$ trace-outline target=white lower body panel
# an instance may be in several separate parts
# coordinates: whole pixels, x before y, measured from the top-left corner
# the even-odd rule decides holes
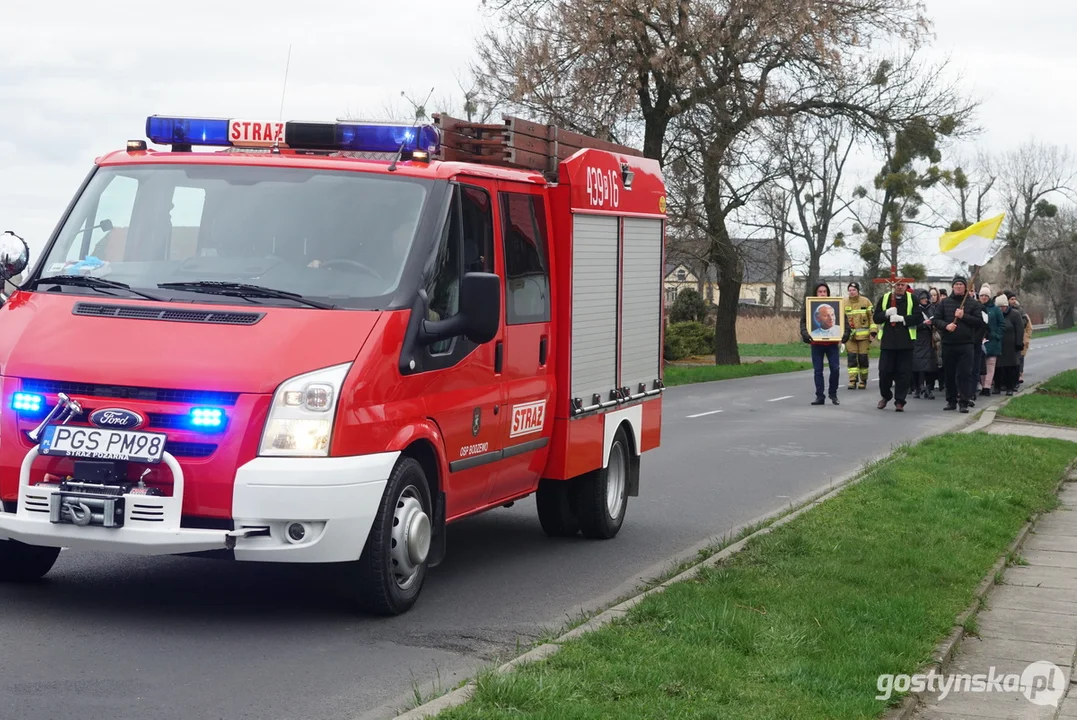
[[[354,561],[360,556],[382,498],[383,492],[399,454],[395,452],[342,458],[258,458],[240,467],[236,473],[233,494],[234,531],[180,528],[184,481],[181,466],[167,452],[164,460],[175,476],[172,497],[126,495],[123,527],[84,526],[51,522],[50,497],[56,488],[29,484],[30,468],[38,452],[34,448],[24,460],[20,480],[18,508],[15,513],[0,512],[0,541],[15,540],[32,545],[118,552],[143,555],[172,555],[231,549],[238,561],[322,563]],[[285,528],[295,521],[304,524],[305,535],[300,542],[289,541]]]

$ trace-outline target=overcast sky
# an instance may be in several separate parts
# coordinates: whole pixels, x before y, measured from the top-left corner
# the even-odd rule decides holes
[[[90,3],[0,0],[0,230],[12,229],[27,238],[36,256],[96,156],[144,136],[145,117],[153,113],[223,117],[277,118],[281,111],[281,93],[289,43],[292,49],[283,114],[285,119],[332,119],[345,114],[381,115],[403,90],[421,101],[433,86],[436,97],[456,93],[470,59],[472,43],[486,21],[478,0],[411,0],[403,3],[323,0],[320,5],[266,0],[257,3],[196,0],[167,4],[128,0],[100,0]],[[949,55],[968,81],[969,90],[983,100],[979,120],[987,131],[978,141],[993,150],[1007,149],[1031,137],[1063,145],[1073,145],[1077,99],[1064,82],[1077,72],[1077,1],[1061,0],[926,0],[937,33],[932,52]],[[833,258],[830,269],[854,269],[847,254]]]

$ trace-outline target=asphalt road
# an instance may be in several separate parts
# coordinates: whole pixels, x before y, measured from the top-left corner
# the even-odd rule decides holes
[[[316,718],[327,720],[392,717],[416,686],[425,691],[451,683],[498,655],[512,656],[518,637],[527,640],[584,608],[592,608],[629,590],[637,580],[667,568],[669,558],[824,486],[899,443],[949,429],[971,417],[942,412],[943,400],[910,400],[904,414],[876,410],[877,390],[840,391],[841,406],[810,407],[814,387],[809,372],[670,389],[666,395],[663,446],[644,458],[641,497],[630,500],[625,526],[615,541],[551,540],[542,535],[531,499],[452,526],[447,561],[431,573],[419,604],[406,616],[385,620],[352,615],[323,583],[327,573],[318,569],[263,566],[177,558],[153,559],[65,551],[44,584],[0,588],[0,718],[59,720],[94,718],[166,720]],[[1026,383],[1077,365],[1077,335],[1035,340],[1027,362]]]

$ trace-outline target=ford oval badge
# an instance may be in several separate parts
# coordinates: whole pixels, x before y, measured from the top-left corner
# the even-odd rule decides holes
[[[136,429],[145,423],[145,419],[137,413],[128,410],[116,408],[104,408],[92,412],[89,417],[89,422],[96,427],[103,428],[126,430]]]

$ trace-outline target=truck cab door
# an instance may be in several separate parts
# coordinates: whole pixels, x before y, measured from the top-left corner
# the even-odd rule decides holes
[[[426,378],[422,393],[427,414],[441,429],[450,472],[444,483],[447,520],[466,514],[482,507],[501,456],[501,428],[503,421],[502,345],[504,322],[502,318],[502,327],[493,341],[478,346],[460,335],[434,344],[423,350],[421,375]],[[433,260],[434,265],[426,287],[429,305],[428,320],[445,320],[459,312],[459,284],[465,272],[495,272],[494,243],[494,184],[488,181],[468,179],[466,183],[456,185],[448,222]]]
[[[544,193],[539,186],[503,182],[498,185],[498,244],[503,258],[504,300],[502,380],[504,384],[505,408],[500,436],[504,456],[493,479],[488,499],[491,503],[533,491],[537,486],[545,464],[553,427],[551,418],[553,377],[549,364],[554,356],[551,331],[551,306],[547,210]]]

